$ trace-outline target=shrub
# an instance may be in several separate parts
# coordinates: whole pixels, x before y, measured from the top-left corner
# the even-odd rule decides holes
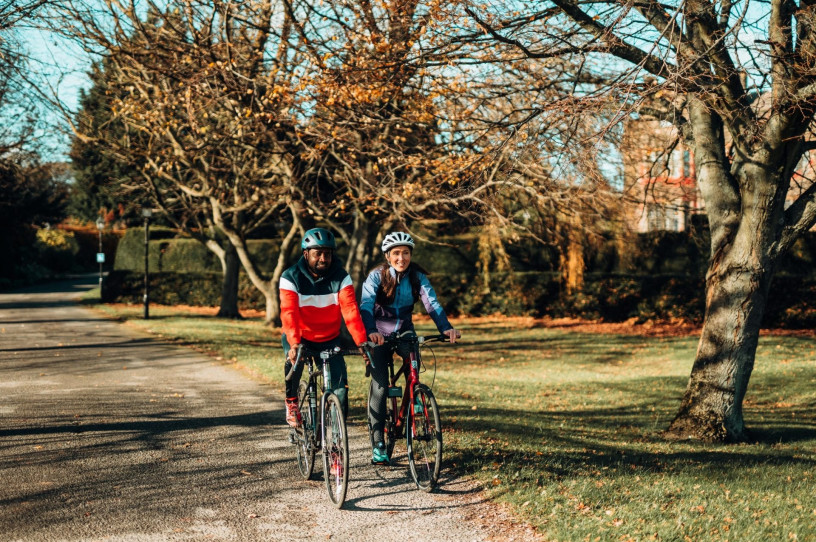
[[[158,272],[149,274],[148,292],[151,303],[171,305],[180,304],[199,306],[217,306],[220,302],[221,283],[222,277],[221,273],[191,273]],[[106,302],[119,302],[139,304],[143,303],[144,285],[144,274],[138,272],[117,270],[110,273],[103,283],[102,299]],[[263,297],[251,284],[242,273],[239,277],[239,307],[243,309],[262,309],[266,306]]]
[[[37,261],[51,271],[57,273],[61,273],[73,270],[76,266],[76,260],[75,258],[79,251],[79,246],[73,232],[68,232],[58,229],[38,229],[36,235],[37,242],[36,246],[38,254]]]
[[[149,269],[151,273],[157,272],[202,273],[221,272],[220,263],[216,255],[197,240],[187,237],[175,237],[175,232],[167,228],[159,227],[155,228],[151,227],[148,251]],[[144,228],[129,228],[117,246],[114,270],[140,272],[144,272]],[[280,244],[278,239],[268,240],[249,240],[247,244],[249,252],[254,258],[262,272],[271,272],[275,265]]]
[[[704,312],[704,279],[708,242],[705,231],[701,234],[682,232],[661,232],[639,235],[628,253],[622,258],[611,240],[599,248],[595,257],[589,259],[584,288],[568,296],[562,286],[562,278],[553,265],[557,258],[550,248],[523,244],[513,244],[507,249],[513,260],[513,272],[492,272],[486,287],[477,270],[477,243],[474,235],[444,238],[445,245],[422,244],[416,251],[416,261],[429,270],[431,281],[444,308],[451,315],[484,315],[493,314],[571,317],[620,321],[636,318],[640,321],[679,319],[701,323]],[[221,276],[218,259],[201,244],[191,238],[174,238],[174,232],[165,228],[151,228],[150,257],[151,282],[150,295],[153,302],[214,306],[219,303]],[[816,235],[810,232],[799,241],[781,266],[780,277],[768,302],[765,326],[806,327],[816,325],[816,282],[812,262],[816,261]],[[124,237],[116,253],[115,268],[106,285],[106,299],[141,303],[143,292],[144,252],[144,230],[133,227]],[[270,272],[275,264],[280,240],[249,240],[248,246],[263,272]],[[239,287],[239,305],[243,308],[264,308],[264,299],[241,272]],[[793,272],[797,273],[795,282],[784,278]],[[627,271],[620,271],[624,261]]]

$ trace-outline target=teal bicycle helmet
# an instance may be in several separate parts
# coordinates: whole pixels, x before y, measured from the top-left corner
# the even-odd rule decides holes
[[[314,228],[307,231],[302,239],[301,246],[302,250],[306,250],[314,248],[326,248],[334,250],[336,249],[336,242],[335,237],[329,230],[322,228]]]

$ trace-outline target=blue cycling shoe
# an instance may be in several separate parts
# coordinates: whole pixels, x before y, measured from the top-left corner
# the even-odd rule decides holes
[[[389,459],[385,445],[381,441],[373,447],[372,456],[372,464],[377,465],[389,465]]]

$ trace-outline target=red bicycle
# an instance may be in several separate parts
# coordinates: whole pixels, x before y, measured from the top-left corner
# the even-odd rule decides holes
[[[442,437],[439,410],[435,397],[430,388],[420,382],[420,374],[425,370],[421,356],[421,346],[434,341],[450,341],[446,335],[427,337],[417,336],[412,330],[399,334],[391,334],[380,348],[397,348],[401,345],[408,345],[409,354],[403,361],[401,366],[395,373],[393,355],[388,358],[389,384],[386,399],[386,414],[383,435],[389,459],[392,457],[396,441],[404,436],[406,440],[407,454],[411,474],[418,488],[424,491],[431,491],[438,481],[442,456]],[[405,378],[405,390],[396,383],[403,374]],[[369,386],[369,400],[371,395],[373,382]],[[373,443],[373,437],[369,423],[369,433]]]

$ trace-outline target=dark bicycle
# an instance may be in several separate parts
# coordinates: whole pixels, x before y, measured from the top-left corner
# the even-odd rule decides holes
[[[323,472],[330,499],[337,508],[341,508],[345,500],[348,485],[349,449],[346,425],[340,400],[334,392],[325,388],[326,383],[331,382],[329,358],[338,355],[361,354],[357,349],[344,350],[338,347],[323,351],[315,352],[301,346],[296,360],[286,377],[287,381],[291,379],[299,363],[304,360],[308,369],[308,377],[301,382],[298,389],[298,427],[293,429],[289,440],[295,444],[298,468],[303,478],[307,481],[312,476],[316,451],[323,450]]]
[[[421,357],[421,345],[436,341],[450,341],[446,335],[427,337],[418,336],[410,330],[400,335],[394,334],[387,337],[383,347],[396,347],[407,344],[410,353],[395,373],[393,355],[388,358],[389,386],[387,391],[385,424],[383,435],[389,460],[392,456],[396,441],[404,436],[406,440],[407,454],[411,474],[418,488],[424,491],[431,491],[438,482],[442,455],[442,437],[439,412],[436,400],[430,388],[420,382],[420,373],[425,372]],[[405,378],[405,390],[396,383],[403,374]],[[369,401],[372,391],[373,381],[369,387]],[[373,437],[369,422],[369,434],[373,444]]]

